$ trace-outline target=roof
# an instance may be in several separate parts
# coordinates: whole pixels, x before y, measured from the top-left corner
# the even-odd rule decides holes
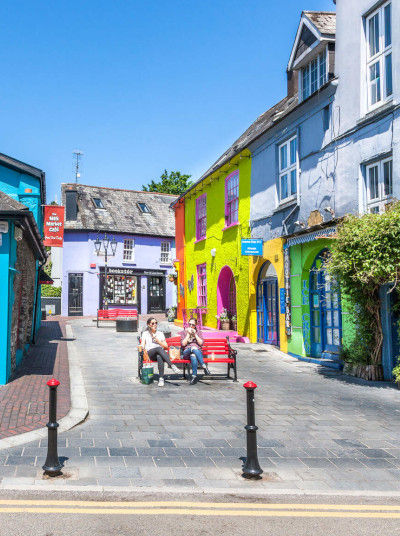
[[[108,231],[114,233],[121,233],[171,237],[175,237],[175,220],[174,213],[169,204],[177,199],[175,195],[152,192],[147,192],[70,183],[63,183],[61,187],[62,203],[65,207],[65,190],[77,190],[78,215],[76,221],[65,220],[65,230],[77,230]],[[151,213],[142,213],[137,203],[146,203]],[[104,208],[96,208],[92,198],[99,198]]]
[[[1,191],[0,192],[0,211],[15,211],[28,210],[28,208],[24,205],[18,201],[14,199],[5,193]]]
[[[46,202],[45,195],[45,173],[40,169],[25,163],[7,155],[0,153],[0,165],[2,165],[20,173],[24,173],[39,179],[41,188],[41,192],[42,202],[44,203]]]
[[[330,35],[334,36],[336,32],[336,12],[318,11],[303,11],[303,13],[312,23],[318,30],[322,35]]]

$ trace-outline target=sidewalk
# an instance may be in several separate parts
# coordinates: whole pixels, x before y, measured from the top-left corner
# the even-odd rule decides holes
[[[48,403],[49,395],[46,383],[51,377],[56,377],[61,383],[58,389],[58,418],[65,416],[70,408],[70,386],[67,347],[67,343],[65,339],[65,318],[43,321],[36,344],[31,346],[21,365],[14,376],[8,384],[0,387],[0,440],[44,427],[48,421]]]

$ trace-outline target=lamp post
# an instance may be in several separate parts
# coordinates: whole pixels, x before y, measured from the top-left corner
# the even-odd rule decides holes
[[[103,299],[103,308],[108,310],[107,289],[107,268],[108,256],[114,257],[116,253],[117,246],[117,242],[113,236],[111,241],[106,232],[101,240],[98,234],[94,245],[97,256],[102,255],[102,245],[103,247],[105,260],[104,269]]]

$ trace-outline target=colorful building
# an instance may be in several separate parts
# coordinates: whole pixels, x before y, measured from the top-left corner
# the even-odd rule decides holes
[[[176,305],[176,285],[173,279],[175,252],[175,227],[174,214],[169,204],[177,197],[165,194],[74,184],[62,184],[62,203],[66,206],[65,215],[64,242],[62,264],[62,314],[66,316],[96,315],[99,308],[104,308],[106,302],[109,307],[137,309],[140,314],[165,313],[169,307]],[[106,275],[104,249],[97,255],[95,245],[98,238],[102,240],[106,234],[110,240],[115,240],[115,254],[109,249]]]
[[[225,311],[229,318],[232,334],[248,337],[250,330],[250,313],[248,305],[249,287],[249,257],[241,255],[241,240],[249,237],[250,185],[251,159],[249,151],[245,150],[231,156],[229,151],[189,189],[173,204],[177,219],[183,220],[182,209],[184,205],[184,245],[177,250],[177,262],[180,268],[180,280],[185,302],[182,301],[188,311],[199,307],[203,309],[202,321],[205,326],[214,329],[219,328],[221,324],[220,315]],[[180,235],[182,239],[182,225],[180,225]]]
[[[43,221],[42,216],[42,206],[45,202],[45,175],[41,170],[4,155],[0,155],[0,325],[0,385],[5,384],[21,362],[30,345],[34,341],[40,325],[41,318],[40,295],[40,284],[44,275],[41,269],[46,260],[46,254],[42,240]]]

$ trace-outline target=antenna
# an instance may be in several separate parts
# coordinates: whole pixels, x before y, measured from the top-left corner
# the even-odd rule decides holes
[[[82,157],[84,153],[83,152],[79,150],[75,150],[73,153],[74,154],[75,162],[75,183],[78,183],[78,179],[80,178],[80,171],[79,173],[80,163],[81,157]]]

